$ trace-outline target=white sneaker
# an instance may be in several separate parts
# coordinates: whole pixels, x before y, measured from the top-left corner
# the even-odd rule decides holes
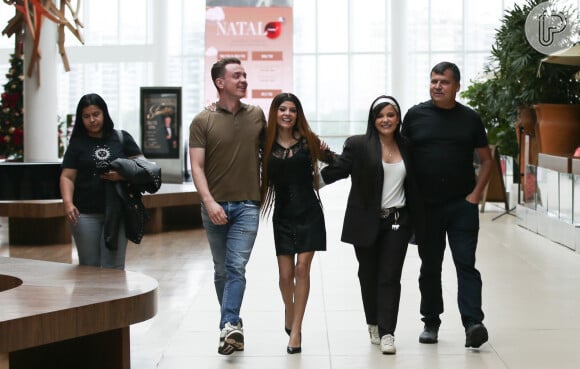
[[[390,334],[387,334],[382,337],[380,341],[380,348],[382,353],[385,354],[395,354],[396,352],[396,348],[394,342],[394,336]]]
[[[220,333],[220,340],[218,348],[218,353],[225,355],[231,355],[235,351],[244,351],[244,342],[243,329],[240,323],[233,325],[231,323],[227,322],[223,328]]]
[[[381,341],[381,340],[379,336],[378,326],[376,325],[368,325],[368,330],[370,338],[371,343],[377,345],[379,345]]]

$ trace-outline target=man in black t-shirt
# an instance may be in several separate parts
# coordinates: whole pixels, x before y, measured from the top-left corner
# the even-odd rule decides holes
[[[478,348],[488,340],[488,331],[482,323],[484,316],[481,306],[481,295],[482,283],[480,273],[475,267],[475,258],[479,226],[478,205],[483,190],[489,178],[492,161],[484,127],[478,113],[454,100],[460,88],[460,71],[454,63],[441,62],[431,70],[430,91],[431,100],[419,104],[409,109],[403,121],[402,132],[411,142],[414,150],[414,163],[419,187],[425,198],[425,240],[418,245],[419,254],[422,261],[419,280],[421,295],[421,305],[420,310],[425,327],[419,338],[420,343],[436,343],[441,322],[439,316],[443,311],[441,276],[443,258],[447,237],[455,265],[458,279],[458,304],[466,334],[466,347]],[[480,164],[479,176],[476,177],[473,165],[473,151],[479,156]]]

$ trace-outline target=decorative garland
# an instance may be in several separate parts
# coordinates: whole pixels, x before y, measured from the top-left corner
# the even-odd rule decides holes
[[[56,23],[58,27],[58,41],[59,53],[62,59],[65,71],[70,71],[70,66],[64,45],[65,41],[65,26],[84,45],[84,40],[79,30],[84,27],[78,17],[81,0],[76,0],[76,6],[71,6],[71,0],[60,0],[60,5],[57,9],[52,0],[3,0],[6,4],[14,6],[17,12],[15,16],[9,20],[7,25],[2,32],[3,35],[20,37],[24,29],[28,29],[33,41],[33,46],[30,57],[30,61],[27,72],[28,77],[31,77],[35,66],[38,78],[40,75],[40,67],[39,63],[41,56],[41,52],[39,45],[43,20],[46,18]],[[15,48],[15,54],[21,54],[18,49],[20,47],[17,42]],[[66,18],[68,12],[72,17],[72,22]],[[37,82],[40,83],[40,77]]]

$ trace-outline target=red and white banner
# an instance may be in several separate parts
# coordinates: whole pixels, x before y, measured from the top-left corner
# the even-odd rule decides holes
[[[250,104],[261,106],[267,116],[271,100],[277,94],[281,92],[292,92],[293,84],[293,42],[292,7],[206,7],[205,53],[205,99],[206,105],[217,100],[217,92],[210,75],[211,66],[218,60],[225,57],[236,57],[240,59],[247,73],[248,85],[248,94],[243,101]]]

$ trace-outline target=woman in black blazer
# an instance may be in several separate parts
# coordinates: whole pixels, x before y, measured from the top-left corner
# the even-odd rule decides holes
[[[393,97],[382,95],[375,99],[370,107],[366,134],[349,137],[345,142],[342,154],[334,163],[321,170],[322,181],[327,184],[351,176],[351,186],[346,209],[341,240],[354,245],[355,252],[359,265],[358,273],[365,315],[372,344],[380,344],[381,351],[385,354],[395,354],[394,333],[396,327],[401,288],[400,280],[409,241],[414,232],[417,239],[422,235],[421,205],[411,166],[409,145],[400,133],[401,112],[399,104]]]

